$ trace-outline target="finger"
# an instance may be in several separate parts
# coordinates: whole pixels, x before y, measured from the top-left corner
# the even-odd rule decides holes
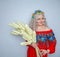
[[[43,55],[46,55],[48,53],[44,52]]]

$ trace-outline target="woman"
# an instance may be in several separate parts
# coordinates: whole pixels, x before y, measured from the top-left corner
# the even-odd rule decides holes
[[[32,15],[32,19],[30,23],[30,25],[31,29],[36,31],[36,43],[32,43],[31,45],[28,45],[27,56],[28,57],[37,57],[35,48],[36,48],[37,45],[40,50],[41,54],[39,54],[43,56],[41,57],[48,57],[48,54],[51,54],[55,52],[56,43],[56,39],[52,29],[47,26],[46,19],[44,15],[44,12],[40,11],[41,10],[36,10]]]

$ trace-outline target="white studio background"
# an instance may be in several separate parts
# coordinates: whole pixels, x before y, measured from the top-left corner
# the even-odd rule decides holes
[[[27,47],[25,46],[20,46],[20,42],[24,41],[24,40],[20,38],[22,37],[11,35],[10,33],[12,29],[12,27],[11,27],[7,24],[14,22],[20,21],[20,22],[28,24],[31,19],[31,15],[35,10],[39,9],[45,12],[45,17],[46,15],[47,22],[50,28],[51,27],[52,28],[55,34],[57,41],[56,52],[55,53],[51,55],[49,53],[49,57],[60,57],[60,53],[59,55],[60,51],[60,25],[59,27],[60,23],[60,15],[59,17],[60,13],[60,0],[0,0],[0,57],[27,57]]]

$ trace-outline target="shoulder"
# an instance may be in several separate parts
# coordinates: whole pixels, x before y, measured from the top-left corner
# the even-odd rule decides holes
[[[51,31],[49,30],[54,31],[50,28],[48,27],[47,26],[45,30],[47,31]]]
[[[54,33],[53,29],[48,27],[46,27],[46,31],[52,33]]]
[[[47,32],[48,30],[49,34],[55,35],[55,34],[52,28],[48,28],[47,26]]]

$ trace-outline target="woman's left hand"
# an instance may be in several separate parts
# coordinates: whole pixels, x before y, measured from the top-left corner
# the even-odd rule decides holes
[[[49,54],[48,50],[42,49],[41,50],[42,55],[46,55],[48,52]]]

